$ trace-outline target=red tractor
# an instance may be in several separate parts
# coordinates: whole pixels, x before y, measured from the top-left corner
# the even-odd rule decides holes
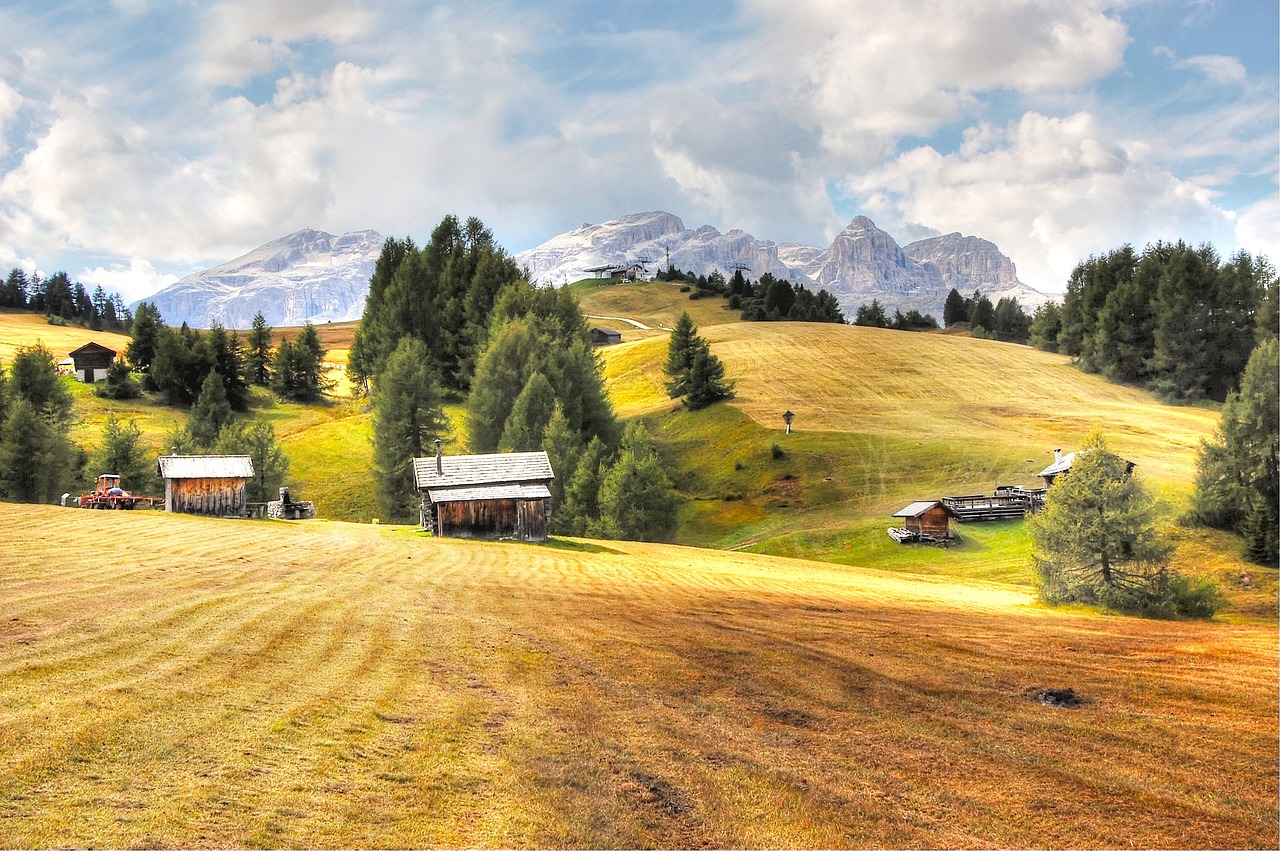
[[[97,479],[94,492],[78,497],[76,501],[81,508],[102,509],[133,509],[140,506],[148,508],[164,501],[155,498],[132,495],[120,487],[120,476],[115,474],[102,474]]]

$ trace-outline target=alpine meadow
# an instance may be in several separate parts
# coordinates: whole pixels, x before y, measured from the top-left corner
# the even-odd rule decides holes
[[[122,333],[24,305],[0,316],[0,702],[0,845],[8,847],[858,847],[1276,847],[1280,806],[1277,570],[1274,555],[1276,468],[1276,275],[1264,260],[1168,245],[1083,260],[1062,303],[1033,311],[959,292],[947,309],[990,311],[992,325],[868,309],[850,325],[826,290],[668,269],[655,280],[586,279],[557,288],[532,285],[480,220],[446,217],[425,241],[386,239],[361,320],[272,329],[259,312],[251,328],[170,328],[156,305],[141,304]],[[157,461],[251,457],[254,471],[235,514],[279,511],[283,488],[314,506],[315,520],[75,508],[101,473],[121,474],[123,489],[172,501],[183,485]],[[119,375],[94,385],[52,371],[61,358],[91,341],[116,353]],[[38,439],[59,447],[56,475],[16,491]],[[448,478],[454,471],[546,460],[554,476]],[[1234,319],[1177,324],[1200,291],[1204,315]],[[1197,348],[1192,325],[1219,334]],[[1126,337],[1122,315],[1148,316]],[[1141,369],[1116,344],[1143,350]],[[1178,286],[1188,268],[1204,287]]]

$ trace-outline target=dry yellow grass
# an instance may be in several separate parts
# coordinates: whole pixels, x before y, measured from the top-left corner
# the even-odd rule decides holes
[[[129,340],[127,335],[105,331],[95,331],[74,325],[56,326],[48,324],[44,316],[20,311],[0,310],[0,362],[7,366],[12,363],[13,357],[19,347],[42,343],[53,354],[55,362],[62,360],[72,351],[92,341],[123,354]]]
[[[1051,463],[1051,448],[1075,449],[1090,430],[1101,428],[1115,452],[1137,463],[1143,475],[1160,483],[1192,481],[1199,440],[1212,434],[1219,414],[1210,408],[1162,406],[1147,392],[1114,384],[1075,369],[1068,358],[1017,345],[936,334],[908,333],[852,326],[790,323],[738,323],[709,326],[701,331],[737,386],[733,404],[764,428],[781,431],[781,412],[792,409],[797,431],[875,435],[957,445],[974,440],[1010,446],[1028,457],[1032,474]],[[612,396],[624,417],[669,409],[673,404],[662,391],[663,340],[648,340],[602,350]]]
[[[637,544],[530,546],[431,540],[398,528],[328,523],[291,524],[0,505],[0,846],[152,847],[657,846],[817,847],[1275,847],[1277,840],[1277,638],[1274,626],[1154,622],[1043,610],[1020,588],[747,555]],[[1079,709],[1054,709],[1031,700],[1044,687],[1072,687],[1087,698]]]

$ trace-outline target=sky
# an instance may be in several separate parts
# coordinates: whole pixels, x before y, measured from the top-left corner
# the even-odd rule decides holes
[[[0,7],[0,268],[55,273],[135,299],[304,227],[336,233],[367,229],[424,243],[444,215],[479,216],[509,254],[534,247],[560,233],[634,212],[665,209],[692,227],[740,228],[761,239],[825,246],[857,215],[867,215],[901,243],[955,231],[992,240],[1015,262],[1021,281],[1046,292],[1061,292],[1074,265],[1093,254],[1161,239],[1213,244],[1224,258],[1242,249],[1280,261],[1280,93],[1280,27],[1276,0],[606,0],[463,0],[437,3],[412,0],[6,0]]]

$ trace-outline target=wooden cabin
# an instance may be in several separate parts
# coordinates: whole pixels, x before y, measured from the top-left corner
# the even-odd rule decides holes
[[[622,343],[622,336],[620,332],[612,329],[601,327],[593,327],[590,331],[592,343],[596,346],[612,345]]]
[[[1061,449],[1053,449],[1055,462],[1037,474],[1044,482],[1046,488],[1051,487],[1057,477],[1067,475],[1071,469],[1079,451],[1063,454]],[[1136,465],[1130,461],[1126,461],[1126,473],[1131,474]]]
[[[942,502],[936,500],[914,502],[895,513],[892,517],[902,519],[904,529],[908,534],[917,538],[942,540],[950,537],[949,524],[952,513]]]
[[[116,357],[117,352],[92,341],[69,353],[72,364],[73,373],[77,379],[83,383],[90,384],[105,379],[108,370]]]
[[[544,451],[477,455],[444,456],[438,451],[434,457],[413,459],[415,485],[422,495],[421,508],[421,525],[437,536],[448,537],[542,541],[546,539],[550,508],[550,485],[554,477],[548,456]]]
[[[169,512],[207,515],[221,517],[247,517],[246,481],[254,476],[252,461],[249,455],[217,456],[188,456],[172,455],[158,457],[159,472],[165,483],[165,510]]]

